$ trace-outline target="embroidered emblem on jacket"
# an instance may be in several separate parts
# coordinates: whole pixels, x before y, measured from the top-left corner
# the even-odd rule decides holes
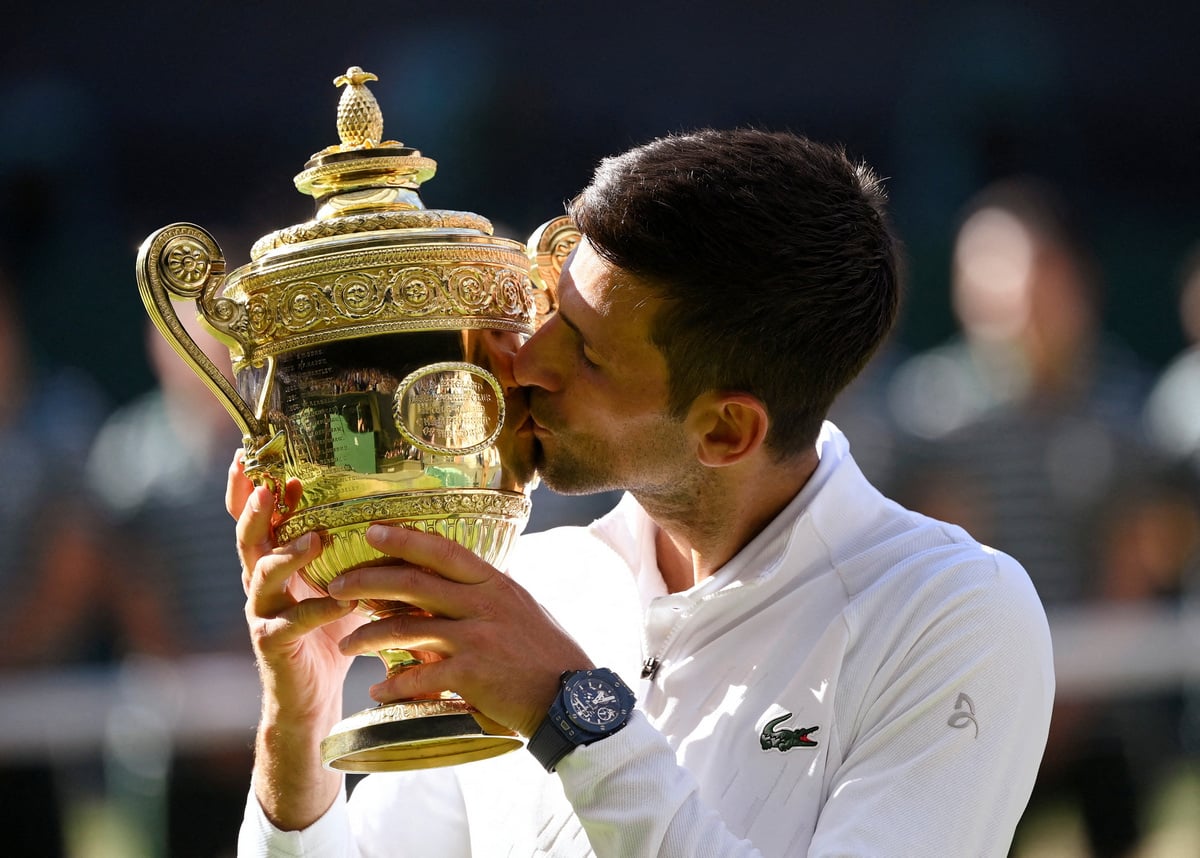
[[[969,724],[973,725],[975,738],[978,738],[979,726],[976,718],[974,703],[968,695],[960,692],[954,706],[954,712],[949,718],[947,722],[949,726],[960,729],[964,728]]]
[[[788,713],[767,722],[760,735],[760,742],[762,750],[777,749],[784,753],[796,747],[816,747],[819,743],[814,739],[810,738],[811,734],[819,730],[819,726],[791,729],[786,728],[775,730],[777,726],[792,717],[792,713]]]

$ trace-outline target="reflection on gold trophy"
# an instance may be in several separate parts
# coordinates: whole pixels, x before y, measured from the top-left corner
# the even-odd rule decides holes
[[[276,535],[282,543],[316,530],[323,540],[324,552],[303,574],[319,591],[346,569],[390,561],[365,543],[367,525],[382,521],[448,536],[498,566],[528,518],[533,471],[531,447],[514,433],[526,417],[524,400],[504,388],[512,355],[553,303],[522,243],[493,236],[490,222],[472,213],[426,209],[416,191],[436,170],[435,162],[398,142],[382,140],[382,114],[365,83],[376,78],[354,66],[334,82],[345,87],[338,106],[337,125],[341,143],[315,154],[295,180],[298,189],[316,199],[314,219],[270,233],[254,243],[249,264],[226,274],[222,253],[208,231],[188,223],[172,224],[150,235],[140,250],[136,269],[142,299],[159,330],[222,401],[243,432],[247,475],[273,488],[282,517]],[[488,734],[462,699],[448,694],[440,698],[401,701],[356,713],[340,722],[321,747],[326,766],[343,771],[386,771],[447,765],[493,756],[521,746],[516,736]],[[235,381],[232,385],[207,359],[181,325],[172,301],[193,301],[199,317],[231,351]],[[532,262],[553,285],[566,250],[558,239]],[[393,649],[379,654],[391,674],[432,656]],[[415,609],[401,603],[375,602],[361,606],[375,620]],[[294,477],[304,489],[294,508],[285,508],[283,488]]]

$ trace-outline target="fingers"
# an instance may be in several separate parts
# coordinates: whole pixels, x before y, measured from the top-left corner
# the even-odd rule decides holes
[[[239,518],[250,495],[256,486],[245,474],[245,450],[240,448],[235,453],[228,471],[225,499],[226,509],[234,519]],[[289,478],[284,486],[283,501],[287,509],[295,510],[300,502],[303,489],[302,483],[297,478]]]
[[[295,510],[300,502],[302,491],[302,484],[298,479],[292,478],[286,481],[284,492],[285,502],[289,510]]]
[[[295,604],[297,600],[287,587],[293,575],[309,562],[319,556],[320,540],[312,533],[301,536],[290,543],[279,547],[260,557],[251,571],[247,589],[247,609],[252,615],[260,617],[273,617]]]
[[[374,566],[348,571],[328,584],[329,594],[339,599],[405,603],[421,610],[386,617],[365,624],[340,639],[338,646],[342,655],[356,655],[393,648],[431,654],[434,658],[397,672],[371,689],[371,696],[379,702],[425,697],[448,689],[460,695],[491,721],[530,736],[544,717],[563,670],[591,665],[588,655],[558,625],[526,590],[460,545],[442,537],[401,528],[372,525],[367,532],[367,542],[400,562],[392,566]]]
[[[371,686],[367,691],[373,699],[381,703],[397,700],[412,699],[434,695],[455,685],[452,661],[447,659],[426,661],[397,672],[386,679]]]
[[[243,583],[248,589],[249,583],[249,575],[254,569],[259,559],[270,552],[274,547],[271,534],[270,491],[263,487],[251,487],[240,505],[234,504],[238,509],[237,523],[235,529],[237,550],[243,571]]]
[[[256,636],[261,643],[269,638],[272,642],[269,648],[275,648],[298,641],[314,629],[336,621],[350,614],[356,606],[356,602],[345,602],[326,597],[319,597],[295,601],[269,618],[251,616],[258,623],[252,623],[252,638]],[[268,648],[260,644],[260,648]]]
[[[247,597],[247,611],[249,615],[259,617],[273,617],[295,604],[297,600],[288,592],[288,584],[294,574],[320,554],[320,539],[313,533],[305,534],[288,544],[276,548],[273,543],[271,525],[273,496],[269,489],[257,486],[249,495],[236,526],[238,556],[242,564],[243,584]]]
[[[471,592],[471,588],[445,578],[426,569],[407,564],[400,565],[364,567],[346,572],[331,581],[327,588],[329,595],[344,600],[370,600],[407,603],[432,614],[454,619],[488,613],[486,593]]]
[[[344,600],[374,599],[409,603],[431,613],[453,619],[489,615],[495,598],[495,587],[507,585],[508,579],[468,549],[444,537],[405,528],[373,525],[366,532],[367,542],[382,552],[408,562],[390,566],[371,566],[349,571],[329,583],[328,594]],[[476,590],[475,585],[489,585]]]
[[[233,519],[238,519],[250,494],[254,487],[252,482],[245,476],[244,467],[244,449],[239,448],[235,453],[229,468],[225,499],[226,508]]]
[[[445,537],[402,527],[392,527],[376,524],[367,529],[365,536],[368,543],[383,553],[405,560],[412,564],[434,570],[445,579],[467,584],[484,583],[502,574],[465,547]]]
[[[358,655],[374,653],[386,649],[402,649],[436,654],[440,656],[454,655],[463,641],[453,636],[462,634],[461,629],[452,629],[450,620],[415,613],[394,616],[366,623],[343,638],[339,643],[339,648],[344,655]]]

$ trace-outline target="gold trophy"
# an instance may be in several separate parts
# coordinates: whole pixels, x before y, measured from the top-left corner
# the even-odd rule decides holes
[[[566,252],[561,221],[545,235],[555,243],[531,254],[519,241],[495,237],[489,220],[472,213],[426,209],[416,191],[435,171],[437,163],[398,142],[382,140],[382,113],[365,83],[376,77],[354,66],[333,82],[345,86],[337,108],[339,143],[313,155],[294,183],[317,201],[314,219],[267,234],[252,246],[250,263],[226,274],[223,254],[210,234],[194,224],[176,223],[149,235],[139,252],[136,272],[143,301],[157,328],[222,401],[243,432],[247,476],[273,489],[282,518],[275,532],[280,543],[317,530],[323,542],[323,554],[302,573],[318,591],[349,568],[392,562],[365,543],[364,530],[375,521],[401,525],[450,537],[498,566],[528,518],[533,475],[531,440],[515,431],[528,418],[524,399],[504,384],[513,354],[554,302],[541,280],[554,284]],[[520,737],[488,733],[463,699],[447,694],[435,699],[408,699],[359,712],[342,720],[322,743],[322,759],[328,768],[357,772],[426,768],[488,758],[522,746]],[[193,300],[198,317],[232,352],[234,380],[226,380],[183,329],[172,301]],[[402,650],[380,652],[390,675],[433,656]],[[417,610],[407,604],[379,601],[360,606],[373,620]],[[283,488],[292,477],[303,484],[299,501],[287,509]]]

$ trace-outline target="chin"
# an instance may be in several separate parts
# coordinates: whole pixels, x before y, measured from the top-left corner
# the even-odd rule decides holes
[[[601,478],[598,474],[586,472],[571,468],[556,467],[543,461],[538,468],[543,483],[554,492],[561,495],[589,495],[612,490],[616,490],[621,487],[612,484],[611,480]]]

